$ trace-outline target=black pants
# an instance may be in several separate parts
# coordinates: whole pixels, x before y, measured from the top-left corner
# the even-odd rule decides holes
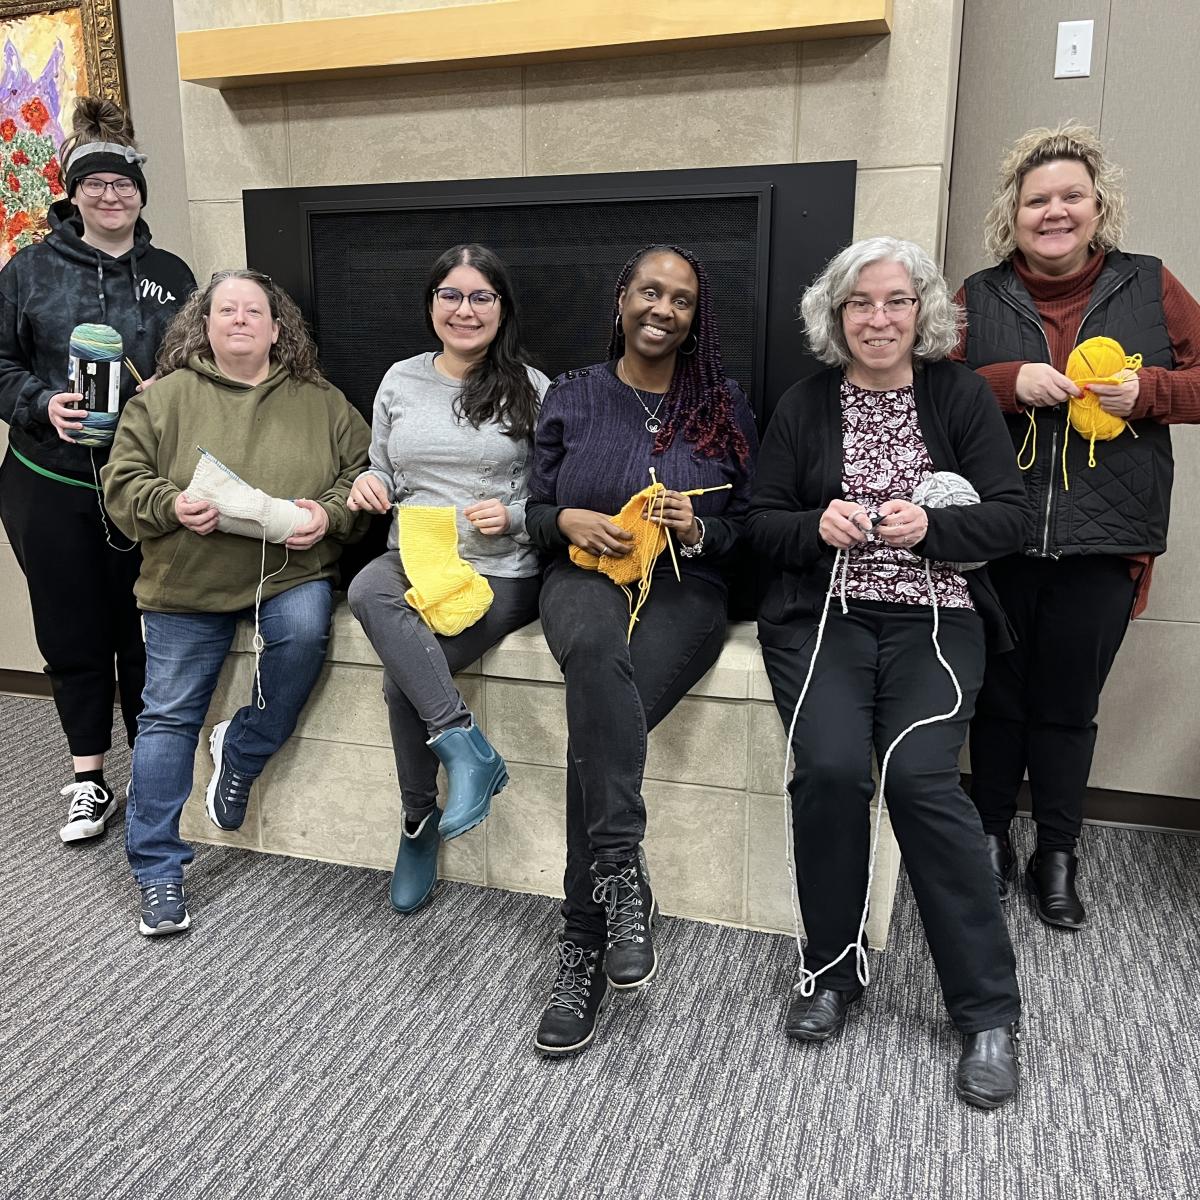
[[[853,605],[845,616],[835,603],[793,739],[796,766],[791,788],[799,898],[807,937],[806,966],[815,972],[836,959],[856,937],[867,888],[870,802],[873,794],[872,750],[881,762],[892,740],[913,721],[952,709],[954,688],[931,643],[932,613],[926,606]],[[957,717],[910,732],[891,757],[886,782],[886,801],[950,1016],[963,1034],[991,1028],[1016,1020],[1020,1006],[1014,956],[992,878],[979,817],[960,785],[958,758],[983,672],[984,642],[981,620],[970,610],[942,610],[940,643],[964,693]],[[762,648],[779,713],[788,728],[813,653],[817,621],[800,649]],[[819,978],[817,985],[845,990],[855,986],[855,957],[850,954]]]
[[[568,731],[566,808],[567,846],[563,911],[566,938],[589,947],[605,941],[606,919],[604,908],[592,899],[591,863],[622,863],[633,857],[645,834],[646,813],[641,791],[648,734],[718,659],[726,631],[726,597],[721,589],[685,574],[681,583],[659,571],[628,646],[625,640],[629,617],[626,595],[604,575],[559,560],[548,569],[541,594],[541,618],[547,642],[564,674]]]
[[[989,572],[1017,636],[1017,646],[1011,652],[989,656],[970,736],[972,795],[988,834],[1005,834],[1016,811],[1017,793],[1027,769],[1040,850],[1072,850],[1078,840],[1097,729],[1095,722],[1101,691],[1128,627],[1135,586],[1128,560],[1117,556],[1072,557],[1055,560],[1015,556],[990,564]]]
[[[104,754],[111,748],[114,694],[114,672],[129,744],[133,745],[145,676],[145,653],[133,590],[142,561],[137,547],[124,554],[106,544],[97,491],[48,479],[25,466],[9,452],[0,466],[0,516],[17,560],[27,580],[37,644],[45,662],[60,720],[72,755],[81,757]],[[109,521],[112,543],[123,547],[130,543]]]

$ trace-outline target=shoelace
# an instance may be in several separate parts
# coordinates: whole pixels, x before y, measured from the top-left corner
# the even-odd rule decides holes
[[[158,885],[151,885],[145,889],[145,903],[152,908],[183,903],[183,894],[182,885],[175,883],[169,883]]]
[[[628,942],[643,943],[646,926],[642,895],[638,880],[636,866],[631,865],[622,871],[602,878],[596,885],[593,894],[593,901],[606,905],[609,948]]]
[[[80,820],[93,820],[96,808],[104,806],[112,798],[93,781],[71,783],[62,789],[59,795],[72,797],[68,814],[68,823]]]
[[[231,767],[224,770],[221,790],[223,803],[244,806],[248,803],[248,793],[253,781],[247,778]]]
[[[553,986],[548,1008],[561,1008],[570,1012],[578,1018],[582,1018],[589,998],[593,977],[589,968],[588,953],[581,947],[565,941],[558,946],[560,961],[558,975]]]

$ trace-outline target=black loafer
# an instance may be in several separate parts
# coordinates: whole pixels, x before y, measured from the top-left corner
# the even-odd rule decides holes
[[[1018,1088],[1018,1044],[1020,1036],[1016,1022],[965,1036],[955,1078],[955,1092],[959,1099],[977,1108],[992,1109],[1001,1106],[1013,1098]]]
[[[1011,892],[1011,883],[1015,875],[1015,860],[1010,839],[1007,835],[995,835],[987,834],[985,838],[990,862],[1000,901],[1005,902],[1009,899]]]
[[[805,1041],[824,1041],[838,1033],[844,1025],[849,1007],[861,997],[863,988],[857,987],[849,990],[840,990],[818,987],[812,996],[804,996],[798,991],[793,992],[785,1020],[785,1032],[789,1037]]]
[[[1057,850],[1036,852],[1030,859],[1025,873],[1026,883],[1034,902],[1035,909],[1043,922],[1056,927],[1078,929],[1086,924],[1087,916],[1075,887],[1077,860],[1072,851]]]

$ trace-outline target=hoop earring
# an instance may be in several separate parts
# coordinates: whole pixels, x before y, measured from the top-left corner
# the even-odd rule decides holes
[[[621,325],[622,312],[619,310],[614,319],[614,327],[615,333],[618,338],[623,338],[624,334]]]
[[[690,349],[685,349],[686,340],[678,348],[677,353],[686,357],[690,357],[694,355],[698,348],[698,339],[694,331],[688,334],[692,340],[692,345]]]

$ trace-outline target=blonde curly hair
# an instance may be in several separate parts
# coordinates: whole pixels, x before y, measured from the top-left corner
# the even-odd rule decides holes
[[[206,321],[211,309],[213,293],[219,284],[229,279],[246,279],[258,285],[267,296],[272,319],[278,322],[280,335],[270,351],[270,361],[280,363],[293,379],[323,385],[328,383],[319,369],[317,351],[300,309],[287,293],[267,275],[250,269],[230,269],[216,272],[206,287],[196,289],[170,323],[156,359],[158,377],[186,367],[191,355],[210,351]]]
[[[1117,249],[1125,233],[1126,204],[1121,185],[1123,170],[1107,158],[1103,145],[1094,130],[1071,120],[1052,128],[1039,128],[1028,131],[1013,144],[1002,162],[998,186],[984,223],[984,248],[997,263],[1010,259],[1016,249],[1015,226],[1022,181],[1031,170],[1054,161],[1071,160],[1082,163],[1092,179],[1099,209],[1099,220],[1092,237],[1092,246],[1108,251]]]

